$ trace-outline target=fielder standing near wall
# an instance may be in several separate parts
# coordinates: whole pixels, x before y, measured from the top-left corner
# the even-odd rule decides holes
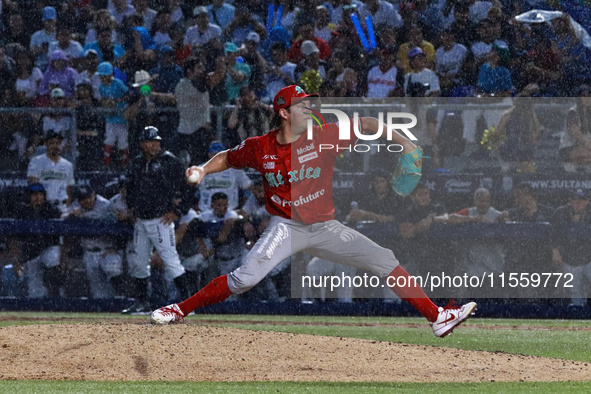
[[[412,304],[431,324],[434,334],[439,337],[445,337],[476,310],[476,304],[471,302],[460,307],[437,307],[399,264],[392,251],[379,246],[368,238],[333,219],[335,210],[332,194],[332,181],[336,151],[318,151],[320,144],[353,145],[356,139],[338,140],[338,125],[330,124],[323,130],[315,128],[312,139],[306,138],[307,122],[311,113],[309,96],[299,86],[291,85],[279,91],[274,100],[274,111],[280,117],[281,127],[263,136],[249,138],[231,150],[221,152],[202,166],[192,166],[185,172],[189,182],[198,183],[208,174],[223,171],[232,167],[237,168],[252,167],[263,174],[267,209],[272,216],[269,226],[243,261],[242,266],[229,274],[216,278],[196,294],[182,302],[157,309],[151,315],[152,324],[164,324],[182,321],[185,316],[195,309],[223,301],[231,295],[243,293],[256,285],[277,265],[292,254],[302,251],[317,257],[371,271],[382,277],[388,277],[390,283],[405,283],[405,287],[390,287],[398,296]],[[394,189],[408,195],[418,181],[419,175],[408,177],[414,173],[420,174],[422,150],[397,132],[393,132],[393,142],[402,146],[404,151],[395,172]],[[362,133],[377,134],[379,121],[375,118],[361,118]],[[310,168],[315,170],[304,170],[303,164]]]

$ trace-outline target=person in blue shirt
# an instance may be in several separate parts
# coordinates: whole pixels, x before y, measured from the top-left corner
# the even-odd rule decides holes
[[[97,41],[89,44],[85,45],[84,50],[93,50],[97,53],[100,63],[104,61],[113,62],[122,56],[125,52],[124,48],[120,45],[112,43],[112,28],[105,28],[97,32]]]
[[[128,144],[128,125],[121,112],[116,114],[110,114],[105,116],[104,164],[110,167],[112,153],[115,146],[119,147],[119,153],[120,163],[122,167],[127,167],[129,157]],[[99,91],[102,99],[101,102],[102,107],[109,108],[117,108],[123,110],[126,106],[126,101],[129,89],[121,80],[113,76],[114,70],[112,64],[108,62],[103,62],[99,64],[97,72],[100,79]]]
[[[497,96],[506,97],[511,96],[513,85],[510,71],[505,67],[501,63],[504,58],[508,57],[508,49],[493,45],[493,49],[488,55],[488,62],[483,64],[480,69],[478,77],[478,89],[480,93],[486,96]]]

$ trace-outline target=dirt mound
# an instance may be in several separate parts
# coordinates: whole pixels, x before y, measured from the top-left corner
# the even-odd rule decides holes
[[[28,326],[15,326],[0,328],[0,379],[130,380],[237,381],[377,381],[424,382],[457,381],[521,381],[591,380],[591,366],[587,363],[501,353],[481,352],[355,339],[254,331],[193,325],[153,326],[142,324],[67,324]]]

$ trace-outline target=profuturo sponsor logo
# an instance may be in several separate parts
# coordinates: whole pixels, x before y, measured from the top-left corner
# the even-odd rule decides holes
[[[325,195],[325,188],[314,193],[312,193],[307,196],[300,196],[297,200],[293,201],[282,199],[276,195],[273,195],[271,198],[272,201],[279,205],[283,207],[287,206],[292,207],[292,206],[297,207],[306,204],[319,198],[320,197]]]

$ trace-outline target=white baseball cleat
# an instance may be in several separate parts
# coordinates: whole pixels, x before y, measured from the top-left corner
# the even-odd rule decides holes
[[[456,306],[448,304],[445,308],[439,307],[438,311],[439,313],[437,320],[431,324],[435,336],[443,338],[449,334],[458,326],[472,315],[474,314],[477,306],[476,302],[470,302],[461,306]]]
[[[162,325],[174,323],[182,323],[184,319],[184,316],[177,304],[172,304],[167,306],[154,310],[150,316],[150,320],[152,324]]]

